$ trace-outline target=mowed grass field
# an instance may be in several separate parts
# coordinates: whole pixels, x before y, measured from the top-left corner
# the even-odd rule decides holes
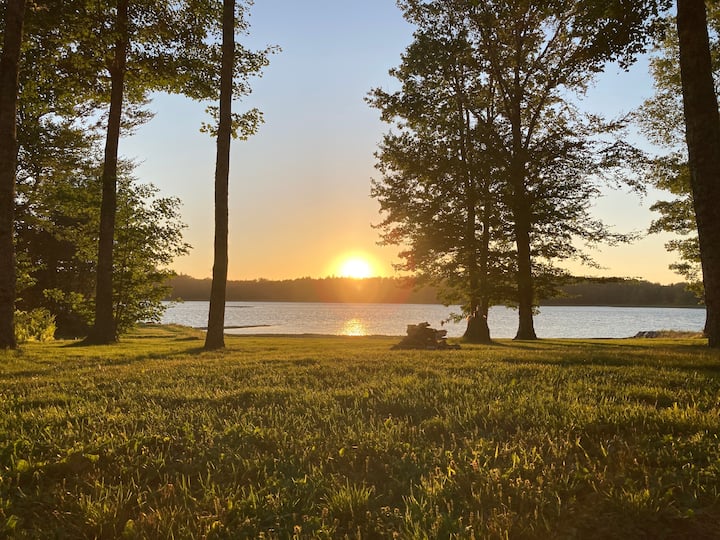
[[[82,347],[70,342],[25,345],[17,352],[0,352],[0,538],[380,538],[641,539],[720,538],[720,353],[708,350],[703,339],[501,341],[492,347],[464,345],[459,351],[390,351],[400,337],[228,337],[226,352],[202,353],[203,334],[185,328],[152,326],[139,329],[114,346]]]

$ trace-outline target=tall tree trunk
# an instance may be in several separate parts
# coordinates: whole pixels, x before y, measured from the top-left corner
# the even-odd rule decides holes
[[[223,0],[223,30],[219,122],[217,137],[217,148],[215,178],[215,227],[213,275],[205,350],[225,348],[224,333],[225,303],[228,263],[228,219],[229,175],[232,117],[231,112],[234,57],[235,0]]]
[[[519,340],[533,340],[538,338],[534,330],[533,311],[533,303],[534,297],[531,258],[529,227],[529,212],[522,210],[515,215],[515,233],[517,253],[518,322],[518,330],[514,339]]]
[[[466,226],[466,234],[472,234],[471,249],[468,249],[468,260],[467,260],[469,276],[470,300],[470,311],[467,321],[467,327],[463,337],[465,341],[473,343],[491,343],[488,323],[487,322],[487,312],[483,313],[482,304],[483,290],[481,287],[481,271],[478,265],[475,235],[475,211],[474,204],[468,206],[468,222]]]
[[[470,112],[465,105],[464,94],[464,86],[461,81],[456,79],[455,84],[455,92],[457,100],[458,124],[460,128],[460,156],[463,168],[465,195],[465,234],[464,247],[466,254],[466,263],[468,274],[469,300],[469,311],[466,330],[463,336],[464,341],[475,343],[491,343],[487,317],[487,312],[483,313],[482,308],[482,297],[485,291],[481,285],[482,276],[478,258],[478,242],[476,231],[478,193],[473,170],[474,154],[471,150],[472,141],[470,141],[471,125]]]
[[[492,344],[487,317],[487,302],[480,298],[471,308],[471,312],[468,317],[466,329],[462,339],[470,343],[483,344]]]
[[[13,348],[17,346],[14,330],[14,315],[16,295],[16,273],[14,239],[14,215],[17,153],[16,123],[19,63],[26,0],[8,0],[5,15],[5,29],[2,53],[0,60],[0,348]]]
[[[532,272],[532,259],[530,243],[530,235],[532,219],[529,197],[526,187],[527,165],[526,148],[522,130],[522,102],[520,98],[524,92],[521,82],[520,67],[521,63],[520,54],[523,45],[518,42],[513,87],[513,97],[511,104],[510,116],[512,129],[512,153],[509,168],[511,195],[517,261],[517,273],[516,277],[518,308],[518,330],[514,339],[519,340],[537,340],[533,318],[534,286]]]
[[[514,224],[514,231],[517,253],[517,273],[518,329],[514,340],[533,340],[537,338],[534,328],[533,314],[534,294],[530,241],[531,217],[528,196],[525,187],[525,166],[520,157],[521,152],[517,151],[513,157],[515,163],[511,163],[512,205]]]
[[[488,321],[489,301],[488,265],[490,236],[489,227],[490,214],[489,203],[489,195],[486,191],[483,196],[484,206],[482,223],[483,227],[479,248],[479,263],[476,269],[477,277],[471,280],[471,285],[473,292],[471,307],[471,311],[463,338],[468,342],[488,344],[492,343]]]
[[[486,183],[483,198],[484,203],[482,224],[483,230],[481,238],[480,255],[480,283],[481,299],[480,314],[483,320],[482,333],[486,343],[492,343],[490,332],[488,319],[490,304],[489,262],[490,256],[490,223],[493,210],[490,198],[489,179],[486,179]]]
[[[707,314],[705,330],[711,348],[720,348],[720,119],[713,81],[705,4],[704,0],[677,0],[677,27],[679,40],[682,87],[692,191],[698,232]]]
[[[108,67],[111,78],[111,97],[106,138],[102,179],[102,195],[98,252],[94,325],[86,341],[93,344],[107,344],[117,341],[117,330],[113,306],[113,259],[115,224],[117,205],[117,180],[118,152],[121,124],[129,33],[128,20],[128,0],[118,0],[115,28],[116,36],[113,59]]]

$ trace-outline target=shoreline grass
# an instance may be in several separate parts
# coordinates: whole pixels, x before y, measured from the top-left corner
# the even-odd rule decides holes
[[[202,352],[202,332],[175,326],[151,326],[138,329],[117,345],[85,348],[71,342],[26,345],[18,351],[0,352],[0,537],[22,538],[717,538],[720,520],[720,354],[707,348],[703,339],[543,340],[535,342],[500,341],[491,347],[465,345],[458,351],[390,351],[398,337],[226,336],[226,352]]]

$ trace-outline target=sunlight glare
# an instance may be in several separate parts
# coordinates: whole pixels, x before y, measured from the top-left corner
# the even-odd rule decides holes
[[[365,336],[369,334],[364,324],[361,320],[357,318],[353,318],[345,322],[341,331],[341,335],[350,336]]]
[[[360,279],[371,277],[373,275],[373,271],[371,265],[367,260],[357,257],[353,257],[342,262],[339,269],[339,275],[342,277],[346,277]]]

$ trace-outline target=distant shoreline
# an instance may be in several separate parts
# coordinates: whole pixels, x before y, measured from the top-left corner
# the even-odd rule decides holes
[[[251,325],[242,325],[228,326],[224,326],[224,329],[239,329],[258,328],[262,328],[269,327],[272,325],[264,324],[253,324]],[[201,330],[206,330],[209,328],[206,326],[202,326],[200,327],[193,327],[194,329]]]
[[[241,302],[299,302],[390,304],[443,304],[437,288],[426,286],[416,287],[411,280],[404,278],[368,278],[360,280],[349,278],[330,277],[321,279],[309,278],[276,281],[260,279],[261,280],[228,281],[226,300]],[[580,278],[559,288],[563,296],[541,299],[540,306],[644,307],[665,307],[704,308],[684,283],[665,285],[639,280],[616,278],[601,279],[589,278]],[[167,282],[171,290],[165,300],[181,299],[185,301],[209,301],[211,280],[179,275]]]
[[[586,304],[564,303],[541,303],[538,307],[596,307],[619,308],[664,308],[671,309],[675,308],[680,309],[705,309],[705,305],[661,304]],[[306,303],[329,304],[390,304],[413,305],[445,305],[439,302],[397,302],[365,301],[349,302],[328,300],[328,301],[283,300],[265,299],[234,299],[228,298],[226,302],[238,302],[259,303],[263,302],[272,303]],[[164,300],[169,303],[202,302],[209,302],[209,299],[192,299],[176,298]],[[227,305],[227,309],[250,308],[253,306],[239,306]],[[496,307],[501,305],[499,303],[490,307]],[[251,325],[254,326],[269,326],[267,325]],[[232,328],[243,328],[242,326]]]

